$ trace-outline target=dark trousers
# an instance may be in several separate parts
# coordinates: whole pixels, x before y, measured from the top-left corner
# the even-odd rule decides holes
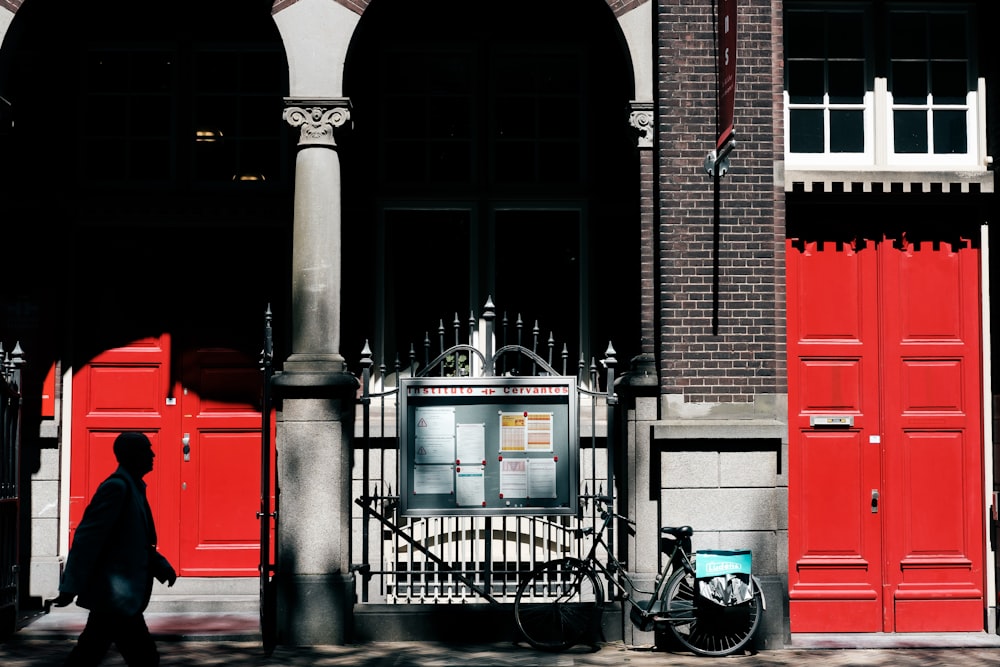
[[[95,667],[100,664],[113,642],[129,667],[158,667],[160,659],[159,654],[141,612],[133,616],[92,611],[89,615],[87,623],[76,644],[65,663],[66,667]]]

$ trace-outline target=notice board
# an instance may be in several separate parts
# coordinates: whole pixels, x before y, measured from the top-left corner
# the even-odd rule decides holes
[[[400,443],[399,470],[401,510],[404,516],[513,515],[543,515],[576,514],[578,501],[579,454],[577,385],[574,377],[545,376],[539,377],[439,378],[403,378],[400,383]]]

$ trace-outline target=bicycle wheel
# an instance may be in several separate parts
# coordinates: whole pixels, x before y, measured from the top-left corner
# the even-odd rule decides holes
[[[516,623],[524,638],[535,648],[551,651],[561,651],[581,642],[595,642],[599,636],[599,625],[603,596],[603,591],[593,570],[577,558],[564,558],[550,561],[534,569],[520,584],[517,591],[514,606]]]
[[[759,624],[762,605],[761,592],[758,581],[754,578],[754,596],[748,602],[730,607],[723,607],[710,602],[699,601],[696,597],[694,572],[681,569],[672,574],[667,586],[667,614],[665,619],[675,637],[682,645],[695,654],[706,656],[723,656],[732,654],[743,648],[751,639]]]

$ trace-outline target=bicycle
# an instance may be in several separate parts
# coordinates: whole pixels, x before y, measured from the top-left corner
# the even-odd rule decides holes
[[[666,627],[685,649],[702,656],[722,656],[734,654],[748,644],[757,629],[765,603],[759,581],[751,576],[746,601],[731,605],[720,605],[706,598],[697,587],[695,554],[691,550],[691,526],[661,528],[661,550],[668,555],[662,570],[656,577],[653,591],[642,591],[605,543],[604,534],[612,520],[618,519],[634,526],[635,522],[608,509],[612,501],[608,496],[594,496],[602,518],[600,528],[577,529],[577,536],[593,535],[593,542],[585,558],[565,557],[551,560],[534,569],[518,586],[514,606],[516,623],[524,638],[535,648],[550,651],[561,651],[600,636],[600,620],[604,603],[604,592],[598,572],[620,592],[619,601],[631,600],[630,621],[642,631]],[[602,545],[609,557],[605,564],[596,557]],[[651,596],[647,599],[634,599],[634,593]]]

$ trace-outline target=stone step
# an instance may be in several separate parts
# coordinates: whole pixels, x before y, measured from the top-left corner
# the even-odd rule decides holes
[[[147,611],[153,613],[220,613],[237,612],[254,613],[259,610],[259,597],[255,595],[224,595],[202,596],[163,595],[165,596],[152,596]]]
[[[155,583],[148,610],[152,613],[218,613],[223,612],[246,613],[257,612],[259,608],[259,579],[252,577],[237,578],[189,577],[180,577],[172,588]]]

